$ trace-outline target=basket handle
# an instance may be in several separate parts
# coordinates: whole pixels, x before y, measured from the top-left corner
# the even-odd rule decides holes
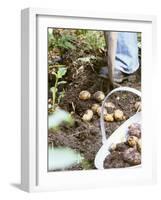
[[[107,140],[106,135],[105,129],[104,118],[103,112],[105,104],[105,103],[109,97],[111,95],[116,92],[120,91],[124,91],[133,93],[139,96],[140,98],[141,96],[141,92],[133,88],[127,87],[121,87],[117,88],[113,90],[107,95],[102,103],[101,110],[100,124],[101,128],[102,140],[103,145],[106,140]]]

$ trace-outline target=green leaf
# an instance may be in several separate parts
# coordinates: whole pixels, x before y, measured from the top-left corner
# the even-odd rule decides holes
[[[52,92],[57,92],[57,88],[53,87],[51,87],[50,90]]]
[[[69,125],[72,126],[74,124],[74,120],[70,113],[69,113],[66,111],[61,109],[57,109],[53,114],[49,115],[48,122],[49,122],[48,127],[49,129],[53,129],[58,127],[64,122]]]
[[[58,78],[62,78],[66,73],[67,72],[67,68],[62,67],[58,69],[57,76]]]

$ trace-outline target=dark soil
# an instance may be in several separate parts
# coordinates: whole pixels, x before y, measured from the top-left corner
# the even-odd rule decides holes
[[[65,95],[61,102],[59,106],[63,109],[71,113],[75,119],[75,123],[73,127],[62,126],[59,131],[53,131],[49,130],[48,137],[49,143],[52,142],[54,146],[61,146],[70,147],[83,154],[86,160],[88,160],[91,164],[91,169],[95,169],[94,163],[94,159],[96,154],[100,148],[102,144],[101,140],[100,123],[100,118],[95,114],[91,122],[83,122],[81,118],[84,113],[87,109],[90,109],[95,100],[91,98],[90,100],[85,101],[79,100],[79,93],[83,90],[88,90],[92,94],[99,90],[103,91],[107,96],[108,81],[104,79],[98,77],[98,71],[101,65],[72,65],[71,63],[69,68],[68,66],[68,72],[65,78],[67,82],[65,89]],[[126,117],[126,119],[133,115],[136,111],[134,106],[136,101],[140,100],[138,97],[130,93],[123,92],[119,92],[112,95],[109,101],[113,102],[115,104],[116,108],[121,109]],[[122,83],[122,86],[129,86],[140,90],[141,86],[140,77],[140,72],[138,71],[127,80]],[[105,122],[106,130],[107,138],[112,134],[114,130],[118,128],[124,121],[119,122]],[[110,165],[116,167],[125,166],[129,166],[129,164],[123,162],[119,153],[115,151],[114,156],[120,160],[114,164],[112,159]],[[83,168],[79,165],[67,170],[78,170]]]
[[[112,168],[121,168],[133,166],[140,164],[140,153],[136,150],[134,149],[136,148],[132,148],[124,143],[120,143],[118,148],[117,148],[113,151],[110,152],[112,153],[108,155],[105,159],[104,163],[104,167],[105,169]],[[139,155],[139,161],[136,163],[133,162],[134,156],[132,155],[133,156],[131,160],[130,161],[132,160],[132,162],[129,162],[127,158],[126,160],[124,157],[127,150],[128,152],[129,148],[130,150],[132,149],[135,154],[135,155]]]
[[[141,139],[141,124],[136,123],[132,123],[128,128],[128,132],[127,134],[128,136],[126,142],[117,144],[117,145],[112,148],[111,147],[110,153],[105,159],[104,164],[104,168],[120,168],[134,166],[140,164],[141,164],[141,146],[138,146],[138,140]],[[132,137],[133,141],[134,142],[136,143],[131,143],[131,138],[128,140],[129,137]]]
[[[104,162],[104,167],[105,169],[112,168],[118,168],[129,167],[130,165],[130,164],[124,161],[123,158],[123,153],[119,151],[114,151],[109,155],[107,156]]]

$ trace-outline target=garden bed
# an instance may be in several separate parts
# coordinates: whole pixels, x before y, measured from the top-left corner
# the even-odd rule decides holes
[[[62,65],[67,66],[67,72],[62,79],[67,83],[59,86],[57,91],[64,91],[63,97],[61,99],[58,105],[60,108],[70,113],[74,120],[74,124],[71,126],[64,124],[56,130],[48,129],[48,143],[53,145],[55,147],[69,147],[80,153],[84,157],[84,161],[81,163],[66,169],[65,170],[95,169],[94,163],[94,159],[96,154],[102,145],[101,135],[100,128],[100,116],[94,113],[92,120],[88,121],[83,121],[82,117],[86,111],[91,108],[94,103],[99,103],[93,98],[93,94],[98,91],[102,91],[107,96],[108,81],[99,77],[98,75],[100,68],[106,64],[104,59],[105,53],[100,53],[100,55],[95,57],[94,61],[88,62],[80,62],[75,56],[76,53],[79,58],[78,52],[72,51],[69,56],[68,54],[58,61],[50,66],[50,69],[54,68],[56,69],[58,65]],[[122,110],[124,114],[124,120],[118,121],[109,122],[105,122],[106,132],[108,138],[126,119],[135,114],[136,110],[135,104],[140,101],[139,97],[133,94],[124,92],[118,92],[110,96],[109,101],[115,105],[115,110],[118,109]],[[127,86],[135,88],[139,90],[141,89],[141,75],[139,69],[136,73],[128,77],[120,86]],[[90,92],[92,97],[89,99],[84,101],[79,98],[80,92],[86,90]],[[49,71],[49,87],[54,84],[54,78]],[[54,51],[49,54],[53,53],[56,58],[61,56],[59,51]],[[53,100],[50,91],[48,96],[49,102]],[[113,112],[109,107],[108,113]],[[122,162],[119,158],[117,162]],[[86,57],[85,52],[82,56]],[[51,60],[51,54],[48,59]],[[126,164],[125,167],[130,165]],[[73,56],[73,59],[70,57]],[[118,157],[118,154],[115,156]],[[101,101],[99,104],[101,105]]]

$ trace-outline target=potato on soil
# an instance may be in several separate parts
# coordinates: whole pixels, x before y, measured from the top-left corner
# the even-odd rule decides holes
[[[96,101],[100,102],[104,100],[105,96],[105,94],[101,91],[97,91],[96,94],[95,92],[93,96]]]
[[[92,119],[93,115],[93,111],[91,110],[87,110],[83,116],[83,118],[82,116],[83,121],[90,121]]]
[[[91,95],[89,91],[85,90],[83,91],[81,91],[79,95],[79,99],[83,100],[87,100],[91,98]]]
[[[109,122],[113,122],[114,120],[113,114],[108,114],[108,113],[105,115],[104,116],[105,121]]]
[[[127,141],[128,145],[131,147],[136,147],[138,142],[138,138],[134,136],[128,136]]]
[[[117,121],[121,121],[125,119],[125,117],[123,111],[122,111],[119,109],[118,109],[114,111],[114,119]]]
[[[97,112],[98,116],[101,116],[101,108],[103,107],[98,107]],[[104,115],[108,114],[107,113],[107,111],[104,107],[103,114]]]
[[[96,113],[98,108],[101,106],[98,104],[93,104],[91,108],[94,113]]]
[[[126,150],[123,152],[123,157],[124,161],[125,161],[132,165],[136,165],[141,164],[141,154],[134,148],[130,148]]]
[[[109,108],[114,109],[115,107],[115,105],[111,102],[105,102],[105,108]]]

